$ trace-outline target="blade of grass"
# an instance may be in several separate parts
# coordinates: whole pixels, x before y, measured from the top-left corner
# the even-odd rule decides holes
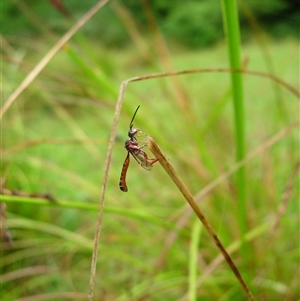
[[[125,5],[120,2],[115,1],[111,3],[111,8],[115,11],[117,16],[119,17],[132,41],[138,50],[138,51],[142,56],[144,60],[149,61],[151,60],[151,52],[149,47],[146,42],[139,26],[136,21],[137,21],[130,11]]]
[[[30,229],[32,229],[36,231],[41,232],[47,233],[61,238],[65,240],[79,245],[80,246],[84,246],[85,248],[92,249],[93,244],[92,240],[89,239],[82,235],[64,229],[55,225],[43,222],[37,221],[32,220],[24,218],[17,218],[13,219],[10,219],[8,225],[13,228]]]
[[[197,219],[194,223],[192,231],[192,236],[190,249],[189,268],[189,287],[188,292],[190,301],[196,301],[197,299],[197,274],[198,264],[197,266],[198,249],[200,241],[200,237],[202,229],[202,224],[198,222],[198,220]]]
[[[67,209],[75,209],[89,211],[97,211],[99,206],[96,203],[94,204],[83,202],[60,200],[50,201],[44,198],[32,197],[21,196],[15,195],[10,195],[0,194],[0,200],[3,204],[8,203],[14,204],[33,205],[44,206],[59,207]],[[176,231],[176,233],[184,235],[186,237],[190,237],[189,231],[183,228],[182,229],[176,225],[171,222],[163,220],[156,218],[152,215],[142,212],[134,211],[131,209],[121,208],[110,206],[106,206],[104,209],[104,213],[120,215],[129,218],[142,221],[143,223],[148,222],[151,224],[155,225],[171,230]]]
[[[32,266],[14,271],[13,272],[9,272],[5,274],[2,275],[1,280],[1,284],[5,283],[6,282],[13,281],[21,278],[30,276],[43,275],[46,273],[50,273],[55,271],[55,269],[53,268],[49,268],[48,266],[44,266],[40,265],[41,266]]]
[[[165,69],[170,71],[174,70],[174,68],[170,56],[170,52],[168,48],[164,37],[158,25],[149,1],[142,1],[143,8],[150,28],[154,35],[156,48],[157,49],[161,64],[162,64]],[[188,113],[190,117],[194,115],[190,113],[192,113],[190,110],[190,101],[186,92],[182,85],[177,77],[175,77],[170,79],[179,107],[182,109],[183,113],[186,112]]]
[[[78,68],[82,69],[81,70],[91,82],[95,82],[95,83],[101,92],[102,96],[104,92],[108,95],[113,97],[117,97],[116,89],[115,88],[112,80],[103,72],[99,69],[92,68],[84,59],[81,55],[80,55],[71,47],[65,47],[64,49],[69,56]]]
[[[224,261],[224,257],[220,254],[215,257],[215,259],[210,262],[203,271],[203,273],[198,277],[196,286],[199,288],[209,277]],[[246,234],[246,242],[250,242],[270,231],[270,230],[272,226],[272,221],[269,221],[265,223],[258,226],[250,231]],[[242,243],[240,239],[231,243],[226,249],[229,254],[232,254],[238,251]],[[189,295],[185,294],[182,298],[177,301],[185,301],[189,300]]]
[[[237,5],[235,0],[223,0],[223,15],[224,23],[228,46],[230,67],[233,69],[241,69],[240,38]],[[231,73],[231,80],[234,110],[234,116],[236,139],[236,162],[240,161],[244,159],[246,151],[245,140],[245,119],[243,99],[242,73]],[[238,200],[238,207],[237,205],[238,212],[237,217],[238,215],[239,226],[241,235],[244,236],[247,230],[247,220],[246,199],[247,195],[246,188],[246,171],[244,166],[237,171],[236,180]],[[246,245],[243,245],[241,249],[243,256],[244,261],[249,253]]]
[[[285,213],[292,194],[295,189],[294,184],[295,181],[296,183],[296,178],[299,174],[300,164],[300,160],[299,158],[291,174],[288,179],[282,196],[281,199],[277,212],[276,219],[272,228],[272,232],[276,231],[278,228],[281,220]]]
[[[31,83],[44,68],[49,62],[56,54],[65,44],[84,24],[96,14],[98,10],[102,8],[109,0],[102,0],[97,3],[65,34],[59,40],[49,51],[42,59],[26,77],[10,96],[6,102],[3,106],[0,111],[0,120],[4,114],[16,99]]]
[[[226,250],[218,237],[216,233],[206,218],[204,214],[197,204],[194,198],[186,186],[182,181],[170,163],[165,156],[161,151],[159,147],[152,137],[148,137],[148,143],[149,149],[158,160],[164,169],[173,181],[193,210],[206,229],[210,236],[230,267],[236,277],[241,285],[244,291],[250,300],[254,301],[255,300],[252,294],[243,278]]]

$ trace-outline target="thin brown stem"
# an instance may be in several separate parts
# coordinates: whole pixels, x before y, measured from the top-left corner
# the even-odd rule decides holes
[[[186,186],[180,178],[176,172],[173,167],[162,152],[157,144],[153,138],[148,137],[148,145],[150,150],[158,160],[164,169],[173,181],[180,191],[193,210],[204,226],[229,265],[242,287],[245,292],[250,300],[254,301],[255,300],[252,294],[234,263],[230,256],[222,244],[216,233],[206,218],[204,214],[197,204],[194,198]]]
[[[124,81],[121,85],[120,89],[113,122],[107,153],[104,170],[104,174],[102,184],[100,197],[99,202],[99,208],[96,225],[94,241],[94,245],[91,266],[90,286],[88,300],[91,301],[93,300],[93,294],[95,282],[96,269],[98,254],[98,249],[100,238],[101,229],[102,223],[102,218],[104,206],[104,202],[105,196],[108,180],[108,176],[111,163],[113,147],[114,145],[117,129],[117,124],[120,116],[123,99],[123,95],[124,95],[128,82]]]

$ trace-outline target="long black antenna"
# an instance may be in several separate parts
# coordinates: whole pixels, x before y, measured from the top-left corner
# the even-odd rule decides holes
[[[140,106],[141,105],[139,105],[136,110],[134,114],[130,123],[130,128],[131,130],[133,126],[133,122],[138,110],[139,110]]]

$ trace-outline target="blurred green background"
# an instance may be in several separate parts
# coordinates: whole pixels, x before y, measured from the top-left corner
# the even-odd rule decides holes
[[[156,21],[165,37],[178,43],[191,47],[209,46],[223,40],[221,6],[219,1],[200,1],[190,0],[183,2],[178,0],[174,1],[151,0],[147,5],[147,1],[130,1],[118,1],[133,17],[143,34],[151,35],[151,29],[149,25],[146,8],[150,7]],[[9,35],[31,37],[44,34],[46,30],[52,30],[61,35],[69,26],[68,20],[81,16],[83,12],[88,10],[95,2],[94,0],[78,1],[41,1],[37,0],[25,1],[2,1],[2,34]],[[270,1],[250,0],[246,1],[240,0],[239,7],[240,23],[243,41],[253,37],[253,28],[257,26],[275,38],[294,37],[299,39],[299,3],[294,0],[276,0]],[[90,38],[98,39],[110,46],[121,47],[128,44],[128,29],[122,22],[116,6],[105,6],[81,31]]]
[[[157,1],[111,1],[92,18],[56,55],[33,82],[15,101],[1,120],[1,167],[2,193],[16,195],[3,195],[1,209],[1,295],[4,300],[87,300],[94,235],[105,160],[116,102],[121,82],[129,77],[165,71],[198,68],[229,68],[228,54],[224,32],[221,1]],[[100,242],[95,291],[95,300],[245,300],[245,296],[232,272],[219,256],[218,251],[173,184],[157,163],[150,173],[140,168],[132,157],[127,176],[128,193],[121,192],[118,186],[120,173],[126,154],[124,144],[132,115],[137,106],[142,105],[133,124],[144,132],[154,137],[191,191],[195,195],[235,164],[235,135],[230,74],[211,72],[141,81],[129,84],[125,95],[109,177]],[[236,178],[230,176],[198,202],[226,247],[232,246],[231,255],[257,300],[299,300],[299,179],[297,163],[299,159],[299,129],[297,128],[246,164],[246,242],[241,244]],[[65,32],[93,5],[95,1],[66,1],[2,1],[2,64],[2,106],[26,76]],[[266,1],[238,1],[240,22],[242,63],[245,68],[273,74],[299,92],[299,4],[295,1],[280,0]],[[267,78],[243,74],[244,91],[246,155],[262,145],[269,138],[299,119],[299,99],[284,87]],[[50,200],[29,197],[33,194],[50,193],[60,205]],[[281,223],[274,227],[277,218]]]

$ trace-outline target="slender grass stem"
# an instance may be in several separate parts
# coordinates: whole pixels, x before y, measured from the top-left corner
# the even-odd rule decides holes
[[[148,143],[149,149],[154,155],[167,173],[173,181],[182,194],[204,226],[213,240],[215,244],[227,262],[233,272],[250,300],[255,300],[252,294],[234,263],[224,247],[216,233],[206,218],[204,214],[197,204],[194,198],[186,186],[180,178],[176,172],[173,167],[162,152],[157,144],[153,138],[148,137]]]

